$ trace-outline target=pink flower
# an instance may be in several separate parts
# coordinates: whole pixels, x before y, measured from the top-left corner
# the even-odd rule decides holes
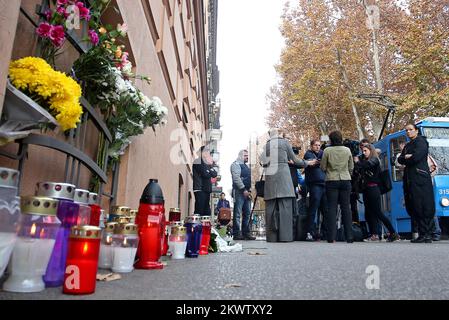
[[[80,18],[89,21],[91,17],[90,14],[90,10],[83,5],[85,4],[81,2],[77,2],[76,5],[77,6],[79,10]]]
[[[89,32],[88,33],[91,41],[94,46],[98,45],[99,41],[99,37],[97,33],[93,30],[89,30]]]
[[[57,5],[59,6],[63,6],[67,4],[68,0],[57,0]]]
[[[67,13],[64,7],[60,6],[62,7],[58,7],[57,9],[57,13],[62,16],[66,17]]]
[[[52,17],[52,11],[49,9],[48,8],[45,12],[45,16],[47,21],[51,21],[50,20]]]
[[[123,52],[121,59],[124,66],[124,63],[125,65],[127,61],[128,62],[129,53],[127,52]]]
[[[36,31],[39,36],[45,38],[51,37],[50,36],[50,32],[51,34],[52,27],[49,23],[45,22],[44,22],[40,24]]]
[[[62,46],[65,40],[65,32],[63,26],[59,25],[57,26],[52,26],[50,34],[50,36],[49,36],[54,46],[58,47]]]

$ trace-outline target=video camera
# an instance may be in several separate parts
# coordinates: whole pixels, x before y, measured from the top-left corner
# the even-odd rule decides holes
[[[360,154],[360,150],[359,145],[360,147],[360,142],[356,140],[345,139],[343,142],[343,144],[344,146],[349,148],[353,157],[357,156]]]
[[[356,140],[345,139],[343,142],[343,146],[348,147],[350,150],[353,157],[358,156],[360,153],[360,148],[359,150],[360,142]],[[321,147],[321,150],[323,150],[331,145],[324,142]]]

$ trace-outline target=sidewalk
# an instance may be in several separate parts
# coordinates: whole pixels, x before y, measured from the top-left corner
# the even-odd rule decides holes
[[[97,282],[96,294],[85,296],[71,296],[62,294],[62,288],[46,289],[43,293],[27,294],[14,294],[0,291],[0,299],[155,299],[178,300],[268,299],[404,299],[449,299],[449,278],[447,273],[449,242],[443,241],[432,244],[411,244],[408,240],[397,243],[355,243],[351,245],[344,243],[329,244],[324,242],[318,243],[295,242],[291,243],[267,243],[263,241],[243,241],[244,252],[213,254],[193,259],[170,261],[163,270],[136,270],[129,274],[124,274],[121,280],[106,282]],[[377,265],[380,271],[380,290],[369,290],[366,286],[367,275],[366,268],[370,265]]]

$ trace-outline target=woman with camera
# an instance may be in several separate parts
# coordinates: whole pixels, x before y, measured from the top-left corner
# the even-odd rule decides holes
[[[360,187],[363,194],[363,198],[365,209],[365,217],[368,223],[371,235],[366,241],[380,241],[378,232],[379,220],[388,230],[387,241],[392,242],[400,239],[389,219],[384,215],[381,209],[381,195],[379,185],[381,183],[380,176],[381,171],[379,158],[375,147],[371,144],[362,145],[362,151],[363,155],[359,158],[354,156],[355,168],[360,174]]]

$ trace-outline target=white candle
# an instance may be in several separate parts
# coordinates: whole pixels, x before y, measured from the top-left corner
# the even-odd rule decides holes
[[[11,269],[12,273],[8,279],[4,284],[3,288],[5,291],[18,292],[39,292],[45,290],[45,285],[42,278],[46,271],[46,268],[48,263],[55,243],[55,239],[37,239],[18,237],[12,254]]]
[[[110,245],[106,245],[102,243],[100,246],[99,260],[98,264],[98,268],[106,269],[111,268],[113,259],[114,251],[112,246]]]
[[[130,247],[120,247],[116,246],[118,247],[114,247],[114,249],[112,269],[113,272],[125,273],[130,272],[133,270],[133,266],[137,249],[138,248]]]
[[[2,277],[7,266],[17,238],[16,233],[6,232],[0,232],[0,278]]]
[[[184,241],[182,242],[169,242],[169,251],[170,251],[172,255],[171,256],[172,259],[184,259],[185,257],[185,253],[187,244],[188,243]]]

